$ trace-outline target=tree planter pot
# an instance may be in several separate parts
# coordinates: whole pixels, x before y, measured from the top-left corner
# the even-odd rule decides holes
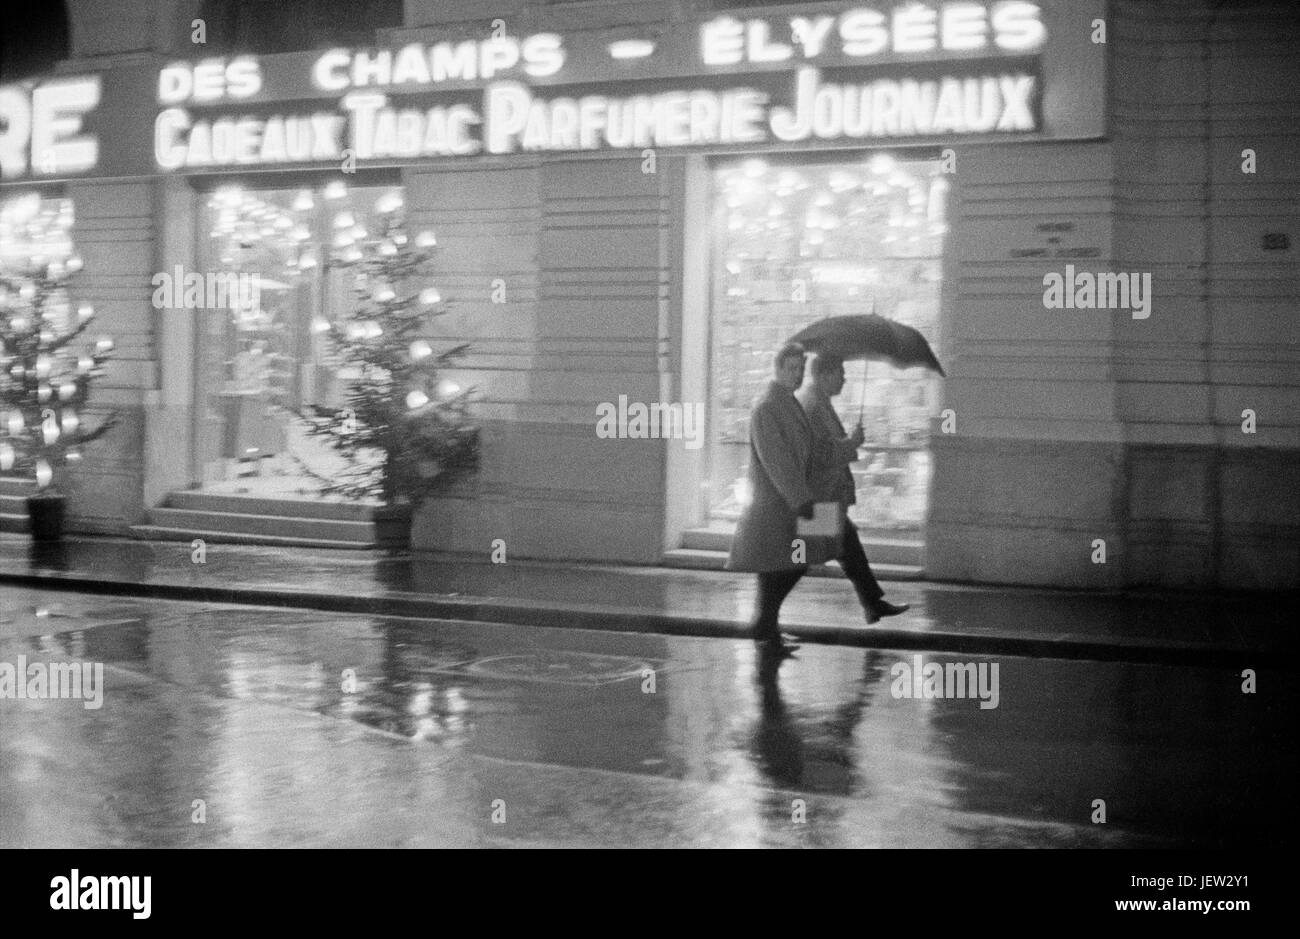
[[[33,541],[44,542],[57,542],[63,539],[66,508],[66,497],[59,495],[28,496],[26,501],[28,510],[30,535]]]
[[[413,513],[413,507],[409,505],[396,505],[376,508],[372,516],[376,546],[382,548],[391,548],[400,549],[409,547]]]

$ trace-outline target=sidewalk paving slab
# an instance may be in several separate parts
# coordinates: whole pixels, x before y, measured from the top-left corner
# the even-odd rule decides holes
[[[496,622],[533,626],[739,638],[746,636],[755,596],[753,575],[656,567],[518,560],[493,565],[488,559],[406,551],[340,550],[243,545],[207,545],[205,563],[195,563],[189,543],[78,536],[56,545],[34,544],[25,535],[0,535],[0,581],[18,585],[114,595],[280,606],[380,615]],[[886,582],[887,597],[913,606],[906,614],[867,626],[850,585],[841,578],[804,578],[783,606],[782,630],[801,641],[881,648],[1244,667],[1264,657],[1290,665],[1300,599],[1296,593],[1226,594],[1139,591],[1112,593],[916,582]]]

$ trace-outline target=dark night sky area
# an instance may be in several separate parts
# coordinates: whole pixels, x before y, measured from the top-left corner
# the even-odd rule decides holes
[[[10,4],[0,17],[0,84],[25,79],[50,72],[54,64],[68,55],[68,35],[65,5],[61,0],[33,0],[27,4]]]

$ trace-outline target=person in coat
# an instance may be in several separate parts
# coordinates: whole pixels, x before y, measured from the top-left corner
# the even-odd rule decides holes
[[[752,637],[767,651],[789,652],[798,647],[784,644],[779,633],[779,610],[785,598],[807,570],[808,562],[807,547],[797,536],[797,517],[812,518],[813,492],[806,479],[812,444],[812,428],[793,394],[804,378],[805,352],[798,344],[786,344],[774,357],[774,379],[756,402],[750,417],[750,447],[748,475],[752,497],[737,525],[726,566],[726,570],[758,573],[758,602]]]
[[[797,391],[795,396],[808,418],[812,433],[812,444],[808,480],[815,502],[838,502],[840,506],[841,542],[834,554],[855,589],[869,624],[877,622],[881,617],[897,615],[909,609],[909,604],[896,605],[884,600],[884,592],[872,572],[855,525],[847,518],[848,506],[856,503],[856,487],[849,466],[857,460],[864,438],[860,423],[852,435],[846,433],[830,399],[842,391],[845,380],[843,360],[829,355],[819,355],[813,360],[811,383]]]

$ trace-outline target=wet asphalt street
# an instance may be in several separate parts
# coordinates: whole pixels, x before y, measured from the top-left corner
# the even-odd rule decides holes
[[[103,702],[0,698],[0,847],[578,846],[1075,847],[1245,846],[1289,843],[1295,831],[1294,674],[1260,667],[1256,694],[1244,694],[1239,669],[922,653],[923,663],[997,663],[997,699],[895,697],[897,664],[915,665],[917,652],[808,645],[776,671],[762,666],[749,641],[447,622],[96,596],[5,587],[0,605],[0,663],[103,662]]]

